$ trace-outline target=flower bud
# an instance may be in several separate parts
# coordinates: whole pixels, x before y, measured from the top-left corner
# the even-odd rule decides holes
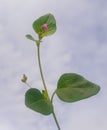
[[[20,80],[24,83],[26,83],[27,79],[27,77],[24,73],[23,75],[23,78]]]
[[[48,31],[48,25],[46,23],[42,25],[42,28],[44,32]]]

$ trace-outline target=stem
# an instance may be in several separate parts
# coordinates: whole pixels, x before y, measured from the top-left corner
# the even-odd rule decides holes
[[[30,88],[32,87],[26,82],[25,84]]]
[[[62,130],[61,129],[58,122],[57,117],[56,119],[56,115],[53,109],[53,113],[52,113],[56,124],[58,129],[58,130]]]
[[[53,102],[53,98],[56,92],[56,90],[55,90],[52,95],[51,98],[51,104]]]
[[[40,55],[40,44],[37,44],[37,51],[38,61],[40,73],[43,85],[48,97],[49,100],[52,104],[53,97],[55,93],[55,90],[51,98],[51,101],[47,90],[46,84],[44,78],[41,64]],[[55,111],[54,113],[54,109],[52,113],[53,115],[53,117],[57,126],[58,130],[61,130],[57,119],[56,116]]]
[[[41,65],[40,54],[40,45],[41,44],[37,45],[37,49],[38,57],[38,61],[40,72],[41,77],[43,85],[49,99],[49,97],[47,89],[44,78],[42,69]]]

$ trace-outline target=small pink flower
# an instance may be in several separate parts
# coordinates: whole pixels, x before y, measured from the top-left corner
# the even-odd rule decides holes
[[[42,27],[42,28],[44,32],[48,31],[48,25],[47,24],[43,24]]]

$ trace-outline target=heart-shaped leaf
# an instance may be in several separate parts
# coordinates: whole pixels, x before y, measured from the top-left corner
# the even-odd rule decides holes
[[[83,77],[80,75],[73,73],[66,73],[68,74],[63,74],[58,81],[56,92],[57,96],[63,101],[68,102],[74,102],[90,97],[98,93],[100,89],[101,88],[97,85],[87,80]]]
[[[33,27],[34,31],[38,34],[39,38],[40,39],[41,39],[45,36],[48,36],[53,34],[54,32],[55,34],[56,28],[56,21],[53,15],[51,14],[47,14],[43,16],[42,16],[35,21],[33,23]]]
[[[26,92],[25,97],[25,105],[29,108],[44,115],[48,115],[52,113],[53,111],[53,107],[51,103],[48,99],[45,99],[41,92],[37,89],[35,88],[31,88]]]

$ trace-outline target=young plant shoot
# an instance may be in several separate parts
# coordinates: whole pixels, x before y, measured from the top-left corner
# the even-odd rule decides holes
[[[57,86],[51,97],[49,97],[48,89],[46,84],[45,81],[42,69],[41,61],[40,56],[40,51],[41,41],[44,37],[49,36],[55,33],[56,31],[56,21],[53,15],[51,14],[47,14],[43,16],[42,16],[32,23],[34,24],[32,25],[35,32],[38,36],[38,39],[36,39],[31,35],[30,34],[26,35],[26,37],[34,42],[37,48],[37,54],[38,62],[40,73],[41,78],[43,85],[43,89],[41,92],[39,89],[31,87],[32,86],[27,83],[27,77],[24,73],[22,80],[21,81],[26,84],[29,88],[25,94],[25,105],[32,110],[44,115],[48,115],[52,114],[56,124],[58,130],[61,130],[60,126],[57,119],[56,115],[54,111],[53,99],[55,94],[56,94],[58,98],[62,101],[71,103],[73,102],[80,101],[80,100],[88,98],[95,95],[99,92],[100,88],[98,85],[89,81],[82,76],[78,74],[74,73],[66,73],[60,76],[57,82]]]

